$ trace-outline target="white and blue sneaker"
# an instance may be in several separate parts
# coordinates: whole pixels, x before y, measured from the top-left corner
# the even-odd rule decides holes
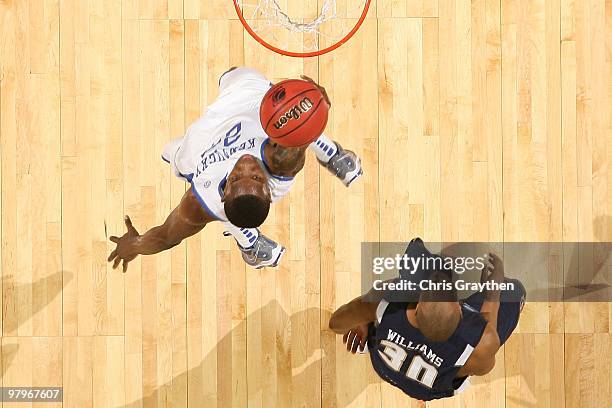
[[[238,244],[238,246],[242,253],[242,256],[245,262],[250,266],[256,269],[260,269],[266,267],[276,267],[286,250],[284,247],[260,233],[254,243],[249,248],[244,248]],[[230,232],[224,232],[224,236],[231,236]]]
[[[326,163],[319,161],[321,165],[325,167],[333,174],[342,181],[343,184],[347,187],[360,176],[363,174],[360,158],[353,152],[349,150],[345,150],[336,142],[337,151],[333,157]]]

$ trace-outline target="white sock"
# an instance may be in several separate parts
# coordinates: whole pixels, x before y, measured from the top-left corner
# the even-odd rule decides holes
[[[337,151],[337,147],[335,143],[331,139],[327,138],[323,133],[316,141],[312,142],[309,146],[314,152],[318,160],[324,163],[328,163],[331,158],[335,155]]]
[[[252,246],[255,242],[259,236],[259,232],[257,228],[241,228],[235,226],[229,222],[223,222],[224,226],[227,232],[234,237],[240,247],[244,248],[248,248]]]

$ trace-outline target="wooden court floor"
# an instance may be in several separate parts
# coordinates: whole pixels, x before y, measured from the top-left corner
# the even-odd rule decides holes
[[[331,311],[360,292],[360,242],[365,241],[405,241],[416,236],[433,241],[612,241],[612,178],[609,171],[612,146],[612,0],[377,0],[358,36],[331,55],[309,60],[282,58],[265,50],[245,34],[228,0],[0,0],[1,307],[1,381],[3,386],[63,386],[65,402],[42,407],[425,407],[378,380],[365,357],[349,356],[327,326]],[[217,95],[217,79],[229,66],[255,66],[274,80],[306,74],[323,83],[333,102],[327,134],[363,157],[365,175],[348,190],[318,166],[312,153],[289,198],[276,205],[262,230],[289,248],[280,268],[257,271],[246,268],[235,245],[216,224],[167,253],[136,259],[125,274],[111,270],[104,260],[113,247],[106,237],[123,232],[122,216],[129,213],[140,232],[160,223],[186,190],[159,158],[163,144],[183,131]],[[610,303],[527,304],[517,331],[499,353],[495,370],[459,397],[425,405],[429,407],[612,407],[612,307]],[[305,0],[301,7],[310,11],[316,2]]]

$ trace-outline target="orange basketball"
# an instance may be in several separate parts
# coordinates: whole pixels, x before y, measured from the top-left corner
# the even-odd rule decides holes
[[[328,119],[329,106],[323,94],[315,84],[307,81],[295,79],[289,79],[272,86],[263,98],[260,108],[260,121],[266,133],[274,142],[287,147],[298,147],[307,145],[314,141],[322,134]]]

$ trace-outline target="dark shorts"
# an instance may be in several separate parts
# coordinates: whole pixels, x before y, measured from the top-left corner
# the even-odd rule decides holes
[[[501,344],[504,344],[517,326],[526,295],[525,289],[522,283],[515,279],[505,279],[505,282],[510,282],[514,283],[514,291],[502,291],[500,299],[500,304],[497,322],[497,329]],[[466,304],[479,311],[485,299],[485,295],[481,292],[477,292],[461,302]]]

